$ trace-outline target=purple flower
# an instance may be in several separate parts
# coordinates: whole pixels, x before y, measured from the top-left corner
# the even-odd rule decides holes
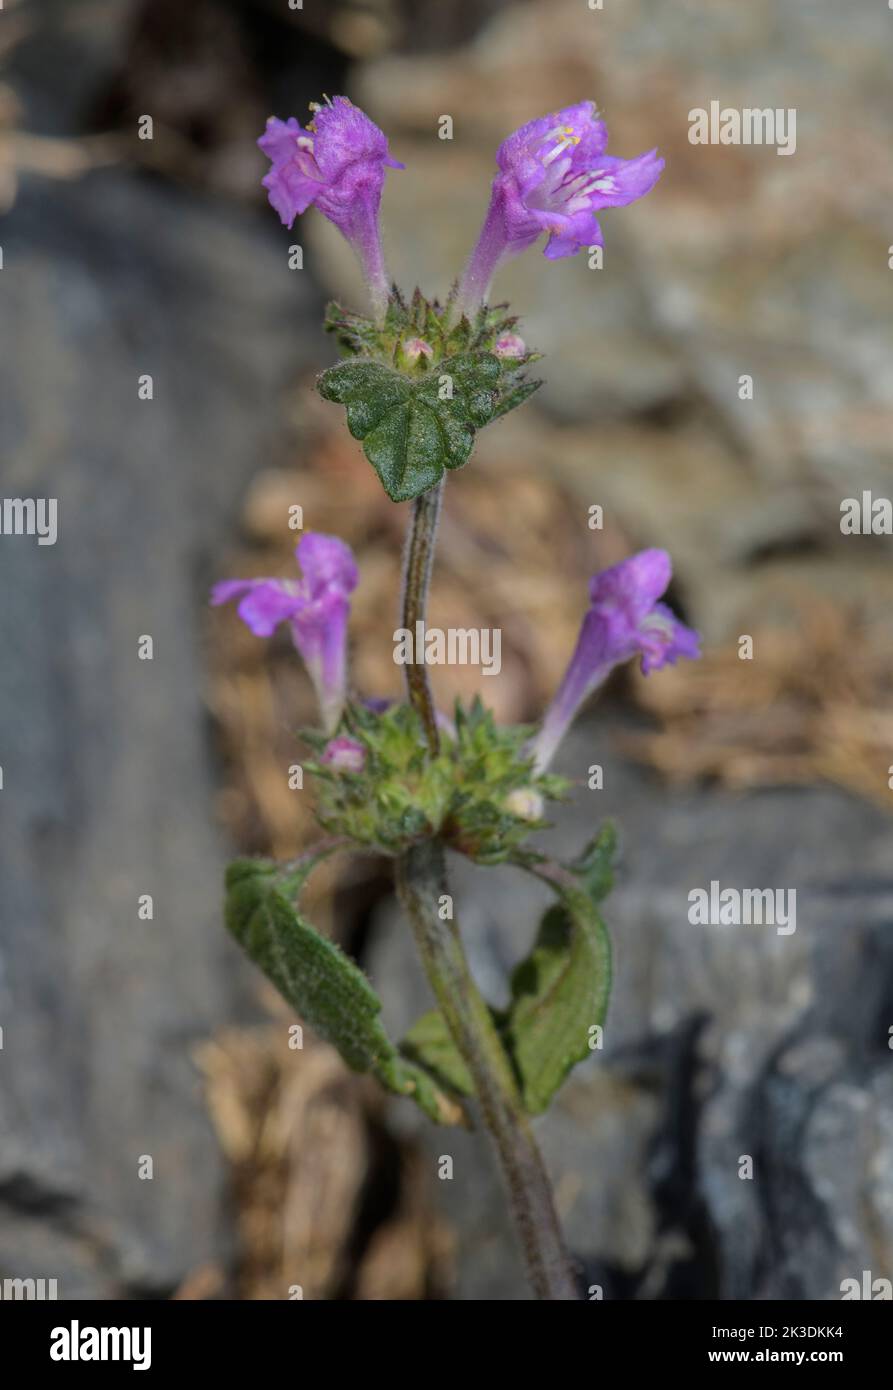
[[[477,245],[462,276],[458,298],[460,309],[468,314],[487,298],[492,277],[502,261],[532,245],[543,232],[549,234],[544,253],[549,260],[574,255],[583,247],[604,244],[596,213],[604,208],[627,205],[651,191],[665,164],[654,150],[629,161],[605,154],[608,133],[592,102],[585,101],[526,124],[504,141],[497,154],[498,172],[493,183],[489,208]]]
[[[699,657],[698,634],[679,622],[667,606],[658,601],[670,582],[672,571],[670,556],[660,548],[642,551],[593,577],[590,583],[590,607],[584,619],[574,653],[560,687],[545,716],[541,729],[529,747],[538,772],[545,768],[583,701],[605,680],[614,667],[640,655],[642,670],[646,674],[682,657]]]
[[[366,762],[366,751],[363,745],[356,740],[346,735],[342,735],[333,739],[326,745],[320,761],[338,771],[357,773],[362,772]]]
[[[296,217],[314,203],[353,246],[362,264],[377,313],[382,314],[389,294],[380,236],[379,211],[386,167],[404,168],[389,156],[387,137],[363,112],[342,95],[322,106],[313,105],[314,117],[304,129],[293,116],[284,121],[272,116],[257,143],[273,164],[263,181],[271,203],[286,227],[291,227]]]
[[[517,334],[510,332],[505,332],[497,340],[493,349],[494,355],[498,358],[524,358],[527,351],[525,341]]]
[[[307,533],[294,551],[303,575],[298,579],[226,580],[213,586],[211,601],[216,606],[240,597],[237,613],[256,636],[269,637],[280,623],[289,622],[294,643],[304,661],[316,689],[326,732],[336,729],[346,696],[346,637],[351,595],[358,581],[357,568],[350,548],[338,538],[317,533]]]

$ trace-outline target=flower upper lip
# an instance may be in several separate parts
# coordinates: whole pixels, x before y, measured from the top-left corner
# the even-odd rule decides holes
[[[389,283],[384,263],[378,218],[386,168],[404,167],[389,154],[387,137],[362,110],[341,95],[314,107],[315,114],[305,129],[293,116],[284,121],[272,116],[257,144],[271,161],[271,168],[261,181],[284,226],[291,228],[296,218],[314,204],[351,243],[362,264],[377,318],[382,320],[388,296]]]

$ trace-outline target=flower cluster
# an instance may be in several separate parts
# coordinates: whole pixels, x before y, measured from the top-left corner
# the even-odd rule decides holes
[[[295,645],[311,676],[319,701],[324,731],[331,736],[322,749],[319,763],[331,772],[362,773],[366,764],[367,741],[340,727],[347,697],[347,641],[350,594],[357,584],[357,568],[350,548],[336,537],[307,533],[296,548],[302,579],[227,580],[216,584],[211,595],[215,605],[239,598],[238,614],[255,635],[267,638],[282,623],[288,624]],[[524,748],[523,759],[530,759],[535,776],[544,773],[580,707],[618,666],[639,656],[645,675],[681,658],[699,656],[698,635],[679,621],[661,600],[672,575],[670,556],[663,550],[649,548],[592,577],[589,586],[590,604],[566,673],[538,731]],[[522,820],[538,820],[531,810],[536,800],[518,787],[509,808]],[[367,700],[363,732],[390,708],[387,701]],[[455,728],[441,715],[440,727],[455,740]]]
[[[651,191],[665,166],[655,149],[631,160],[606,155],[608,132],[592,101],[584,101],[532,121],[509,136],[499,148],[489,208],[477,243],[459,283],[458,304],[462,312],[472,313],[487,299],[493,276],[502,263],[546,235],[545,256],[552,260],[574,255],[584,247],[603,244],[597,213],[604,209],[628,205]],[[313,119],[303,128],[293,116],[284,121],[272,116],[258,143],[273,165],[263,181],[272,205],[288,228],[313,203],[354,246],[366,273],[377,317],[382,315],[388,291],[378,219],[386,168],[406,167],[390,157],[387,136],[343,95],[315,107]],[[510,348],[510,355],[523,355],[523,344]]]
[[[651,191],[664,166],[655,150],[628,161],[606,153],[608,133],[592,102],[584,101],[528,123],[508,137],[498,149],[490,200],[479,239],[447,305],[429,304],[417,291],[410,304],[387,285],[378,214],[387,169],[404,167],[391,157],[384,133],[344,96],[314,107],[309,125],[272,118],[258,143],[272,163],[264,182],[271,203],[287,226],[314,204],[354,246],[366,273],[375,313],[373,321],[331,305],[327,324],[354,365],[334,367],[319,380],[323,396],[347,404],[349,423],[394,498],[416,496],[438,476],[437,439],[447,440],[446,467],[454,467],[468,456],[475,428],[520,403],[538,383],[525,383],[521,369],[535,358],[515,329],[516,320],[487,305],[491,281],[503,262],[545,236],[545,258],[556,261],[603,241],[597,213],[630,203]],[[239,600],[239,615],[255,634],[264,638],[285,623],[315,685],[325,735],[318,742],[317,772],[331,788],[342,778],[345,790],[328,794],[328,815],[336,804],[366,842],[382,836],[370,809],[377,802],[400,807],[401,822],[391,839],[401,844],[402,825],[440,834],[473,857],[499,856],[505,844],[541,822],[544,799],[557,793],[545,772],[577,711],[617,666],[638,657],[645,674],[698,652],[698,638],[661,601],[671,579],[671,561],[664,550],[648,549],[591,578],[588,608],[567,671],[538,731],[498,731],[482,712],[459,716],[456,727],[439,715],[449,750],[441,767],[435,759],[426,773],[422,733],[408,710],[405,717],[383,701],[349,702],[346,633],[357,568],[349,548],[335,537],[308,533],[296,548],[300,578],[227,580],[214,587],[212,603]],[[487,769],[490,791],[455,791],[471,765]],[[430,391],[427,379],[447,370],[457,389],[446,404]]]

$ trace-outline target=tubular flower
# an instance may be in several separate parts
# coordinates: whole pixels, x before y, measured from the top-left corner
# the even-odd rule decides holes
[[[651,191],[665,165],[654,149],[630,161],[605,154],[608,133],[592,102],[585,101],[525,124],[502,143],[497,154],[498,173],[493,181],[490,204],[479,239],[460,282],[458,301],[463,312],[471,312],[488,297],[492,277],[502,262],[533,244],[544,232],[549,235],[543,252],[549,260],[574,255],[583,247],[604,244],[596,214],[603,208],[627,205]]]
[[[350,596],[358,581],[358,571],[350,548],[338,538],[310,532],[301,539],[294,553],[303,573],[299,579],[264,578],[249,580],[225,580],[213,586],[211,604],[219,605],[239,598],[238,614],[256,636],[270,637],[280,623],[288,622],[294,644],[305,663],[316,690],[326,731],[331,733],[337,727],[346,696],[347,676],[347,626],[350,608]]]
[[[670,582],[672,571],[670,556],[660,548],[643,551],[593,577],[590,583],[590,602],[572,658],[559,688],[529,749],[538,772],[546,767],[581,705],[617,666],[639,655],[644,675],[682,657],[693,658],[700,656],[698,634],[681,623],[666,605],[658,601]]]
[[[296,216],[313,204],[343,233],[360,259],[377,312],[382,312],[389,292],[380,237],[379,208],[387,168],[405,167],[390,157],[386,135],[344,96],[338,96],[321,106],[313,104],[314,116],[305,129],[293,116],[284,121],[272,116],[257,143],[271,161],[271,168],[262,181],[271,202],[285,226],[291,228]]]

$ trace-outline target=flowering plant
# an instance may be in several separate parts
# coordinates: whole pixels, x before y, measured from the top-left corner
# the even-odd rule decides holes
[[[349,1067],[374,1074],[390,1091],[412,1098],[438,1124],[482,1122],[493,1137],[534,1294],[552,1300],[580,1296],[529,1117],[544,1111],[571,1068],[589,1055],[593,1027],[603,1024],[610,987],[610,945],[599,907],[611,886],[615,836],[608,824],[571,864],[549,861],[529,840],[545,824],[548,803],[565,796],[571,784],[547,769],[577,710],[618,665],[639,656],[644,673],[698,653],[697,638],[660,600],[672,577],[669,556],[648,549],[593,577],[577,644],[556,696],[538,728],[500,728],[479,699],[447,716],[435,707],[423,651],[406,664],[407,703],[360,698],[350,688],[346,650],[351,595],[359,575],[349,548],[336,537],[308,532],[296,549],[300,577],[223,581],[213,588],[213,604],[237,600],[239,616],[261,638],[285,623],[317,691],[323,731],[307,733],[318,790],[317,817],[328,836],[294,863],[239,859],[227,872],[226,925],[302,1017],[338,1048]],[[664,165],[654,151],[629,161],[606,155],[607,130],[589,101],[530,122],[503,142],[480,239],[445,303],[404,295],[387,281],[378,213],[387,169],[404,167],[391,158],[385,134],[343,96],[318,108],[308,125],[272,118],[258,144],[272,162],[263,184],[285,225],[314,204],[352,244],[365,272],[373,312],[368,316],[330,304],[325,320],[343,355],[317,381],[321,396],[346,407],[347,423],[393,501],[413,500],[402,595],[403,631],[422,633],[445,473],[468,462],[477,431],[523,403],[541,383],[526,376],[534,360],[506,307],[489,304],[490,282],[502,263],[546,234],[545,256],[553,261],[602,242],[596,212],[631,202],[651,190]],[[384,1030],[379,999],[360,968],[305,920],[298,902],[308,874],[326,855],[353,846],[392,858],[396,881],[437,1005],[396,1045]],[[555,894],[530,954],[513,972],[507,1009],[490,1008],[470,974],[446,885],[446,847],[484,864],[510,863],[546,882]]]

